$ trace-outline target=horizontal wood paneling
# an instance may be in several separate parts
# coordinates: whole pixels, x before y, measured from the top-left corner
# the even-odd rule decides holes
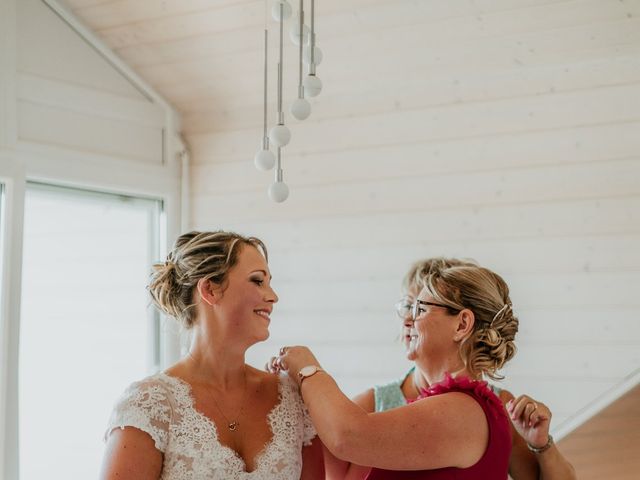
[[[387,81],[403,86],[385,95],[377,95],[382,87],[365,82],[355,92],[347,89],[332,92],[332,96],[313,101],[312,115],[305,123],[317,124],[334,118],[344,118],[390,111],[403,111],[447,105],[571,91],[633,83],[640,81],[640,65],[635,54],[628,53],[609,58],[597,58],[570,64],[531,66],[514,65],[509,68],[488,72],[472,72],[452,77],[450,73],[434,71],[424,75],[407,75],[400,71]],[[248,86],[227,94],[225,101],[211,106],[200,102],[185,102],[185,128],[194,133],[216,130],[221,131],[260,127],[262,121],[261,90]],[[294,98],[293,89],[289,88],[285,95],[285,110],[288,122],[296,129],[299,122],[288,114],[288,108]],[[270,101],[269,112],[275,112],[276,106]],[[633,47],[636,52],[640,51],[637,45]]]
[[[163,160],[163,129],[139,126],[112,119],[79,113],[74,111],[23,101],[18,103],[18,133],[21,141],[67,148],[100,154],[104,154],[128,158],[144,162],[161,164]]]
[[[640,120],[640,83],[626,86],[607,87],[587,91],[553,94],[486,102],[437,107],[400,112],[389,112],[353,118],[340,118],[322,124],[322,138],[331,139],[331,148],[347,149],[367,145],[371,147],[422,141],[464,139],[477,136],[515,134],[529,131],[595,125],[616,122],[628,122]],[[196,157],[218,158],[240,153],[251,158],[261,135],[261,128],[188,136]],[[287,146],[285,153],[296,153],[312,145],[320,144],[318,127],[313,124],[299,124],[294,131],[291,144]]]
[[[363,11],[351,2],[334,14],[327,10],[333,7],[326,2],[316,5],[319,32],[318,41],[330,51],[341,43],[358,41],[360,36],[373,33],[404,35],[419,26],[425,27],[420,34],[426,45],[438,43],[439,49],[452,43],[466,40],[556,29],[600,22],[621,20],[638,13],[638,7],[632,4],[626,5],[600,0],[588,0],[577,2],[563,2],[555,3],[531,2],[527,5],[488,5],[489,9],[471,16],[460,1],[440,2],[377,2]],[[157,21],[148,21],[143,25],[135,23],[101,31],[107,41],[132,65],[137,67],[183,63],[187,57],[193,59],[210,59],[217,56],[227,57],[244,53],[255,55],[255,43],[262,39],[258,34],[263,26],[264,7],[262,2],[245,4],[237,3],[230,7],[185,15],[178,21],[174,18],[164,18]],[[358,32],[354,39],[353,32]]]
[[[640,158],[582,165],[575,164],[571,165],[454,175],[427,175],[365,183],[347,183],[333,186],[331,197],[323,196],[324,184],[307,187],[299,186],[291,197],[298,199],[277,212],[273,212],[273,206],[263,201],[263,191],[201,195],[194,200],[193,211],[196,218],[213,203],[220,202],[224,196],[227,207],[223,214],[218,215],[219,221],[227,221],[251,210],[251,217],[258,219],[268,213],[275,219],[326,216],[339,212],[348,215],[362,214],[370,211],[385,212],[401,211],[407,205],[412,205],[425,211],[467,207],[474,207],[535,202],[564,201],[574,199],[632,196],[638,191],[638,179],[640,175]],[[428,191],[429,200],[425,202],[425,195]],[[457,188],[450,188],[454,181]],[[573,182],[567,183],[567,178],[571,178]]]
[[[134,99],[64,82],[27,74],[21,74],[18,79],[18,98],[32,103],[36,103],[50,107],[76,111],[80,113],[97,116],[158,129],[162,129],[166,120],[164,110],[160,106],[141,99]]]
[[[142,100],[149,100],[106,60],[40,0],[20,0],[16,2],[18,10],[17,43],[17,70],[22,73],[35,75],[76,85],[80,85]]]
[[[270,244],[276,244],[283,248],[339,248],[367,244],[373,246],[403,246],[409,241],[432,242],[463,241],[495,241],[517,238],[533,239],[560,236],[571,236],[582,242],[580,237],[597,234],[638,233],[640,224],[640,197],[627,198],[579,200],[560,202],[451,209],[440,211],[422,211],[419,206],[407,206],[403,212],[383,213],[371,212],[361,215],[336,215],[314,219],[302,218],[291,218],[278,222],[253,217],[222,220],[224,210],[219,203],[212,205],[208,213],[202,213],[194,219],[194,228],[224,228],[261,236]],[[279,214],[280,205],[272,205],[273,211]],[[564,253],[560,251],[553,256],[559,256]],[[547,263],[554,262],[552,256]]]
[[[549,166],[637,157],[640,150],[640,122],[621,123],[584,127],[526,132],[504,136],[492,136],[453,140],[394,144],[374,147],[367,145],[349,149],[332,149],[330,144],[314,149],[305,148],[296,153],[285,152],[287,182],[298,185],[317,185],[404,178],[423,174],[438,175],[503,169],[507,170],[537,165]],[[230,191],[262,188],[272,176],[271,172],[257,172],[253,164],[251,147],[259,148],[257,141],[255,146],[250,144],[246,150],[229,157],[207,158],[193,167],[192,191],[196,197],[206,193],[225,193]]]
[[[260,28],[264,21],[264,2],[240,0],[232,1],[208,1],[197,0],[188,2],[165,2],[162,9],[156,8],[149,1],[133,2],[119,2],[115,5],[77,10],[116,50],[129,45],[145,44],[185,37],[204,36],[213,32],[224,32]],[[414,18],[416,23],[443,21],[451,17],[468,16],[469,4],[463,0],[451,0],[447,2],[391,2],[387,0],[352,0],[346,4],[337,0],[325,0],[316,6],[318,14],[318,23],[322,24],[328,36],[343,35],[351,29],[373,29],[387,26],[398,27],[407,23],[407,18]],[[475,3],[473,7],[476,16],[503,10],[518,10],[535,4],[548,3],[548,0],[521,0],[509,2],[502,1]],[[123,15],[129,20],[123,24]],[[180,15],[176,22],[175,15]],[[136,23],[136,18],[143,20]]]
[[[409,34],[402,30],[402,41],[398,41],[399,32],[375,33],[351,39],[348,44],[319,41],[326,58],[318,69],[318,75],[323,79],[326,93],[340,95],[355,90],[378,90],[393,82],[396,88],[402,88],[405,83],[447,72],[452,80],[482,72],[504,70],[510,68],[565,64],[568,57],[573,62],[591,60],[626,51],[637,52],[639,20],[634,18],[606,24],[593,24],[506,37],[488,37],[462,42],[438,43],[441,39],[424,39],[425,27],[415,28],[411,33],[414,38],[404,38]],[[252,39],[253,47],[250,52],[219,57],[190,60],[186,57],[185,61],[137,68],[142,74],[151,77],[169,98],[181,104],[197,102],[199,96],[216,94],[221,103],[249,91],[261,91],[263,37],[256,34]],[[285,49],[285,91],[291,95],[296,95],[297,69],[297,50],[288,42]],[[417,45],[426,45],[408,58],[406,50]],[[343,56],[339,52],[348,45],[349,56]],[[384,62],[367,60],[373,54],[376,59],[384,58]],[[182,76],[176,77],[173,69],[179,69]],[[269,58],[276,58],[274,50]]]

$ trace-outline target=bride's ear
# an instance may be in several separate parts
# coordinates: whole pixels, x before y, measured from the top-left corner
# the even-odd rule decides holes
[[[220,297],[220,292],[218,287],[211,281],[202,277],[197,283],[196,287],[197,293],[201,300],[211,306],[217,303]]]

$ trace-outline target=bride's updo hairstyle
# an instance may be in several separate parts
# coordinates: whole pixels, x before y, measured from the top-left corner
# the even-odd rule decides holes
[[[243,246],[251,246],[257,249],[267,258],[267,250],[262,241],[254,237],[245,237],[236,233],[223,231],[207,232],[192,231],[181,235],[176,241],[165,262],[154,264],[148,288],[155,306],[168,315],[175,317],[182,326],[188,329],[193,326],[195,319],[194,289],[201,278],[222,286],[224,292],[228,272],[237,263],[239,252]]]
[[[473,312],[475,319],[473,331],[461,344],[460,349],[461,356],[471,374],[480,376],[484,374],[493,379],[502,379],[497,371],[514,356],[516,349],[514,341],[518,328],[518,319],[514,314],[509,296],[509,289],[502,277],[488,269],[468,264],[433,269],[423,277],[423,286],[427,288],[437,302],[442,303],[456,312],[467,308]]]

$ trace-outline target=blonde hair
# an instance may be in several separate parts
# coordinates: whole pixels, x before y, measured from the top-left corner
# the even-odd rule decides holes
[[[172,316],[185,328],[191,328],[195,321],[195,312],[193,298],[194,289],[201,278],[222,286],[224,292],[228,272],[237,262],[239,253],[242,246],[251,246],[257,249],[267,258],[267,250],[262,241],[254,237],[245,237],[236,233],[223,231],[205,232],[192,231],[181,235],[176,241],[165,262],[154,264],[148,288],[155,306],[168,315]]]
[[[477,376],[484,374],[493,379],[504,378],[496,373],[500,368],[516,354],[516,347],[514,341],[518,328],[518,320],[513,311],[506,282],[497,274],[488,269],[475,265],[465,263],[443,268],[434,268],[423,278],[422,283],[437,301],[456,311],[468,309],[473,312],[475,319],[472,333],[461,343],[460,354],[467,368],[472,375]]]
[[[405,276],[402,285],[404,291],[407,292],[413,287],[422,288],[424,280],[432,271],[440,270],[456,266],[466,265],[477,266],[476,262],[472,260],[441,257],[432,257],[415,262]]]

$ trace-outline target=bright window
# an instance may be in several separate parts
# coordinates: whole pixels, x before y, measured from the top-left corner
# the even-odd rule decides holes
[[[158,201],[33,184],[28,184],[25,201],[24,250],[19,377],[20,480],[97,478],[104,449],[102,435],[114,402],[127,384],[156,370],[159,358],[158,319],[150,307],[145,289],[151,262],[159,257],[158,243],[161,205]]]

